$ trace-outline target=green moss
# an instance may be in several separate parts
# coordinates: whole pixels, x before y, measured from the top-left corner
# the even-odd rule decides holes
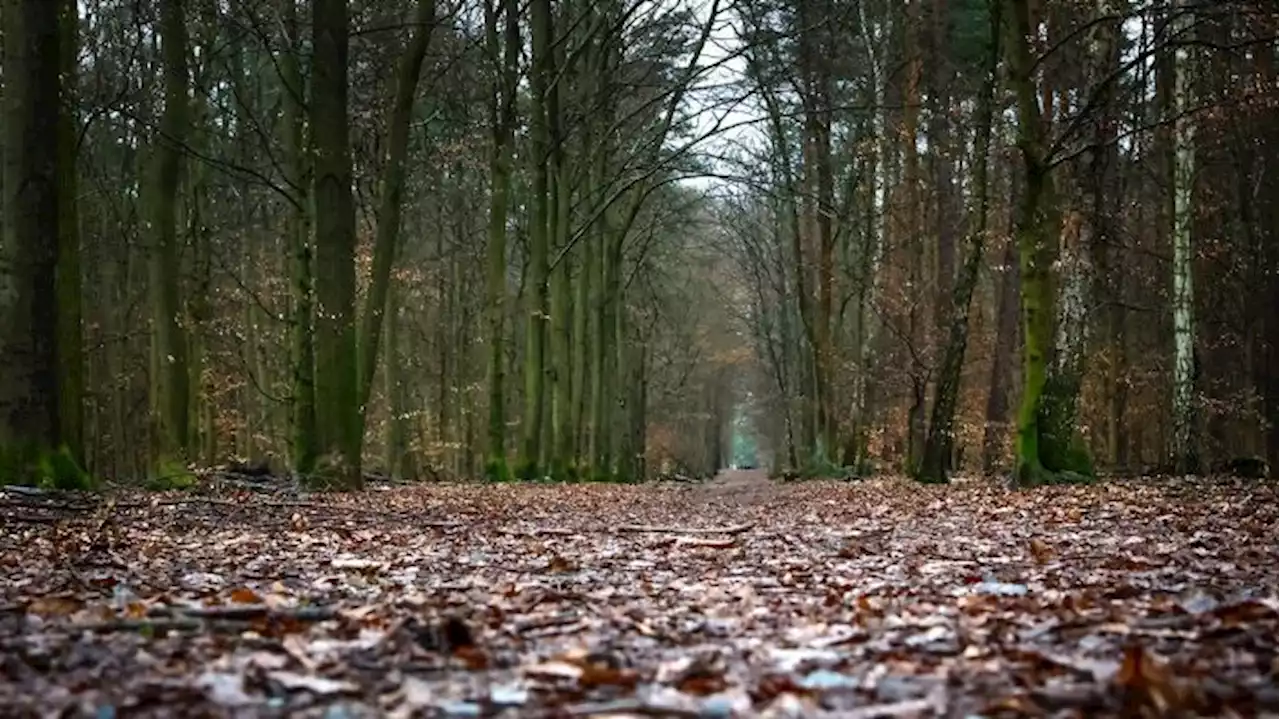
[[[484,471],[484,475],[487,481],[494,482],[509,482],[513,481],[514,477],[511,470],[504,457],[492,457],[486,463]]]
[[[162,458],[157,462],[152,474],[147,480],[145,485],[146,489],[154,491],[185,490],[195,486],[197,478],[186,464],[173,458]]]
[[[36,486],[47,489],[70,490],[90,490],[95,488],[96,482],[79,466],[66,444],[55,450],[46,449],[33,442],[19,442],[0,450],[0,473],[3,481],[23,485]]]
[[[823,453],[815,453],[814,457],[802,467],[799,473],[802,478],[807,479],[847,479],[851,473],[844,467],[832,461]]]
[[[521,481],[533,481],[543,478],[535,462],[525,460],[518,463],[515,470],[515,477]]]

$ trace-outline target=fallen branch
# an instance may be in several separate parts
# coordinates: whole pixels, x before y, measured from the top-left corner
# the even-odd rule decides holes
[[[702,528],[693,528],[671,527],[640,525],[625,525],[614,530],[621,533],[665,533],[691,535],[729,534],[734,535],[743,533],[753,528],[754,524],[748,524],[735,525],[724,527]]]

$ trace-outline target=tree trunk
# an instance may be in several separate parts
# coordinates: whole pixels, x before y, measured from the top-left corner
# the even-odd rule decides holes
[[[499,0],[504,19],[503,55],[499,57],[498,0],[489,0],[486,4],[486,36],[490,58],[494,66],[490,118],[492,137],[490,165],[490,200],[488,230],[486,292],[488,331],[488,439],[486,475],[490,480],[506,480],[510,474],[506,460],[505,423],[504,362],[507,257],[506,246],[511,176],[512,148],[514,144],[516,77],[520,42],[518,4],[515,0]]]
[[[406,159],[408,155],[409,132],[417,86],[435,22],[436,0],[417,0],[413,35],[400,61],[396,79],[395,94],[387,128],[388,146],[382,180],[373,254],[372,273],[361,319],[358,347],[359,384],[358,403],[362,436],[370,393],[377,363],[378,348],[393,266],[398,255]]]
[[[903,130],[901,137],[904,166],[903,189],[906,199],[904,219],[900,224],[908,255],[908,287],[922,288],[925,276],[925,242],[920,225],[923,206],[920,196],[919,148],[920,81],[923,70],[919,44],[920,6],[923,0],[909,0],[905,11],[907,21],[905,29],[907,55],[905,84],[903,96]],[[924,316],[922,297],[909,298],[906,340],[912,346],[908,348],[912,357],[909,374],[912,386],[912,400],[908,410],[907,447],[905,467],[908,471],[919,465],[925,442],[925,409],[927,389],[927,369],[914,358],[926,348],[925,333],[929,323]]]
[[[386,470],[392,479],[400,479],[413,476],[408,454],[409,448],[409,405],[407,389],[402,380],[404,373],[400,353],[400,314],[398,282],[392,277],[388,291],[384,317],[386,337],[384,372],[384,394],[390,410],[387,433],[385,458]]]
[[[153,315],[151,392],[153,431],[153,470],[158,477],[177,473],[189,457],[189,372],[187,364],[187,344],[181,320],[180,277],[177,225],[177,199],[184,160],[183,148],[189,127],[188,102],[187,36],[184,0],[163,0],[160,4],[160,30],[164,84],[164,107],[157,141],[153,149],[153,169],[149,221],[153,247],[149,265]]]
[[[305,90],[300,69],[301,42],[296,0],[281,0],[281,18],[287,49],[282,53],[279,65],[283,90],[283,108],[282,129],[286,176],[290,187],[292,203],[286,225],[290,251],[290,278],[292,309],[291,324],[291,453],[293,468],[303,475],[313,473],[318,453],[318,441],[316,431],[315,382],[313,248],[309,213],[310,181],[304,131]]]
[[[0,250],[0,364],[5,368],[0,387],[0,471],[7,481],[17,483],[47,483],[60,488],[81,488],[88,483],[68,445],[60,410],[65,402],[58,363],[65,355],[58,345],[68,326],[60,321],[59,288],[60,251],[66,236],[60,226],[65,219],[62,199],[70,199],[60,182],[66,175],[61,166],[71,152],[58,143],[67,136],[61,132],[50,142],[49,129],[62,127],[59,71],[66,58],[60,48],[59,11],[63,4],[44,0],[7,0],[3,7],[5,88],[4,141],[4,230]]]
[[[572,362],[570,334],[571,312],[570,257],[565,254],[550,273],[550,361],[547,366],[549,382],[553,391],[551,399],[551,441],[548,450],[550,461],[547,470],[551,476],[559,480],[567,479],[572,463],[572,437],[571,425],[572,389],[571,384]],[[551,200],[551,239],[558,250],[567,249],[570,195],[569,176],[566,160],[566,139],[561,107],[564,93],[560,90],[562,83],[556,80],[550,89],[548,100],[548,124],[551,137],[551,151],[549,168]],[[557,50],[556,72],[564,71],[558,58],[563,52]]]
[[[84,467],[84,365],[82,323],[82,288],[80,234],[77,194],[78,123],[74,109],[77,105],[77,73],[79,26],[78,6],[74,0],[59,0],[59,47],[62,106],[57,118],[58,180],[58,209],[59,213],[56,288],[58,307],[57,366],[59,370],[59,421],[61,441],[77,464]]]
[[[1191,237],[1194,215],[1192,205],[1195,171],[1194,118],[1187,115],[1192,105],[1193,80],[1192,75],[1191,37],[1181,37],[1175,53],[1173,104],[1174,120],[1172,169],[1173,307],[1174,370],[1173,397],[1174,435],[1173,457],[1176,470],[1189,474],[1198,472],[1199,464],[1195,427],[1195,344],[1193,285],[1194,252]],[[1177,34],[1190,34],[1194,25],[1194,10],[1185,2],[1178,2],[1172,23]]]
[[[550,0],[531,0],[532,59],[530,108],[532,179],[532,205],[530,235],[530,269],[524,376],[525,402],[522,430],[522,453],[518,475],[526,480],[541,477],[546,470],[538,465],[543,452],[543,432],[545,352],[548,318],[548,251],[550,214],[548,165],[550,146],[546,97],[554,70],[551,60],[551,13]]]
[[[355,225],[352,192],[352,164],[348,134],[348,21],[346,0],[312,0],[313,54],[312,63],[313,77],[310,103],[314,180],[316,287],[315,330],[315,383],[317,446],[324,466],[320,468],[324,480],[344,489],[359,489],[363,484],[361,469],[362,426],[359,402],[355,299]]]
[[[1024,486],[1057,481],[1077,481],[1093,475],[1088,456],[1082,447],[1074,423],[1075,394],[1078,388],[1071,375],[1049,374],[1054,340],[1054,322],[1058,312],[1056,291],[1051,273],[1057,257],[1056,234],[1059,228],[1059,209],[1050,165],[1046,156],[1046,129],[1036,92],[1029,42],[1034,36],[1027,0],[1006,0],[1006,56],[1011,86],[1015,94],[1018,120],[1018,144],[1024,163],[1025,184],[1017,230],[1021,275],[1021,294],[1024,331],[1023,373],[1023,394],[1018,417],[1015,479]]]
[[[980,267],[985,255],[989,207],[988,174],[994,98],[1000,52],[1000,0],[992,0],[991,5],[991,29],[987,73],[978,102],[975,123],[973,184],[975,200],[966,256],[962,271],[952,289],[948,339],[935,391],[934,405],[917,478],[922,481],[939,483],[947,481],[948,463],[953,447],[953,427],[960,386],[961,372],[969,334],[969,310]]]

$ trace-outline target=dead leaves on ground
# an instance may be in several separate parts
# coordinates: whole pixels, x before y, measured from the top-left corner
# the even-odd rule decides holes
[[[967,716],[1255,714],[1276,709],[1276,490],[1260,484],[1147,482],[1009,493],[980,483],[939,489],[882,479],[858,484],[816,483],[756,487],[745,493],[640,487],[439,486],[285,501],[130,498],[99,506],[79,500],[60,517],[46,500],[39,520],[0,523],[0,563],[10,575],[0,598],[0,705],[36,713],[78,712],[165,716],[228,712],[328,716]]]

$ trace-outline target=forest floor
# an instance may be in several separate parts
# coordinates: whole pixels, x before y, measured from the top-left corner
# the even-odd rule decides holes
[[[1275,715],[1277,704],[1277,485],[1224,479],[1126,481],[1015,493],[983,480],[926,488],[897,479],[774,484],[759,473],[741,471],[702,485],[433,485],[371,489],[360,494],[312,496],[209,487],[190,493],[72,496],[0,491],[0,714],[24,716],[548,716],[812,716]]]

